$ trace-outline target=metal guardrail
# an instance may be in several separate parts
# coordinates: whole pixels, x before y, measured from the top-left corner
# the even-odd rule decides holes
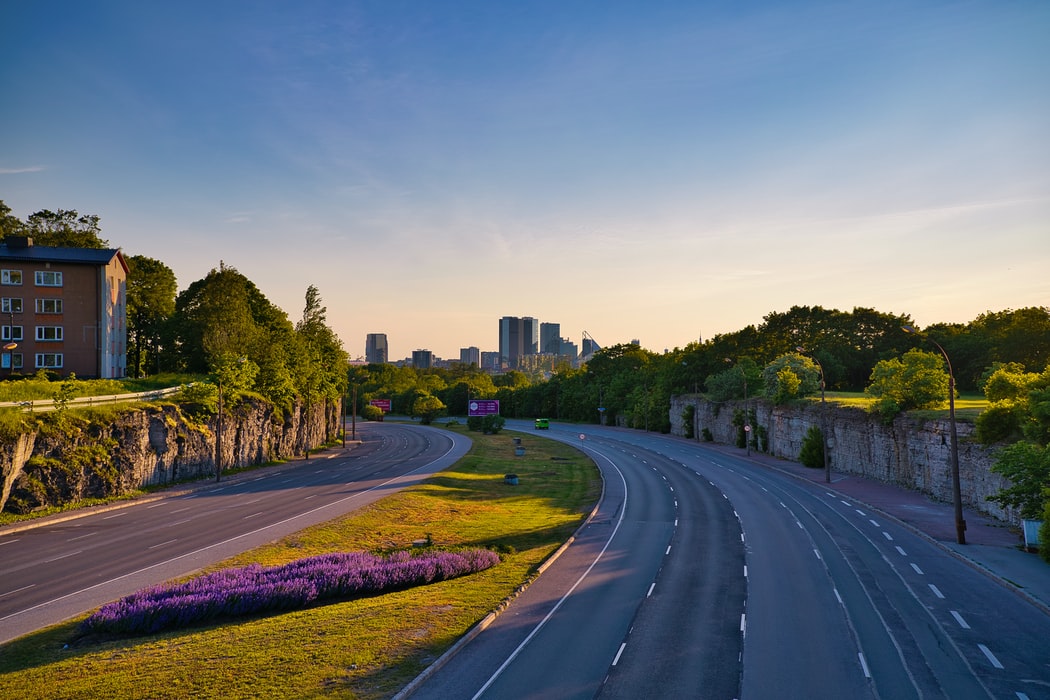
[[[65,402],[66,406],[98,405],[108,403],[115,403],[131,401],[150,401],[174,394],[181,390],[184,386],[180,386],[142,392],[99,396],[89,396],[73,398]],[[0,408],[11,407],[17,407],[24,411],[48,411],[55,410],[55,399],[40,399],[36,400],[0,402]]]

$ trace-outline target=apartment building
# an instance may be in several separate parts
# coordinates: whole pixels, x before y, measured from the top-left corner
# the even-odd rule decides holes
[[[62,376],[74,373],[81,378],[122,378],[126,376],[126,285],[128,266],[120,250],[36,246],[30,237],[8,237],[0,245],[0,341],[4,342],[0,362],[0,374],[32,374],[41,369],[51,370]]]

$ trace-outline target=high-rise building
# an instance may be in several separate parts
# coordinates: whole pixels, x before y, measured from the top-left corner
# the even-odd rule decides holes
[[[365,356],[367,362],[381,364],[388,362],[389,356],[387,338],[386,334],[382,333],[371,333],[366,336],[366,351]]]
[[[537,319],[530,317],[524,317],[521,319],[522,325],[522,342],[524,355],[536,355],[539,351],[539,329],[540,323]]]
[[[564,354],[561,351],[560,323],[540,323],[540,334],[539,351],[541,354],[556,355]]]
[[[520,357],[524,354],[522,319],[518,317],[505,316],[500,319],[499,326],[499,341],[500,369],[517,367]]]
[[[481,353],[479,348],[472,346],[467,348],[461,348],[460,353],[460,363],[466,365],[470,365],[472,364],[480,367],[481,363]]]
[[[482,351],[480,368],[487,371],[498,371],[500,368],[500,352]]]
[[[421,349],[419,350],[414,350],[412,354],[412,366],[417,369],[428,369],[432,367],[434,359],[431,350]]]

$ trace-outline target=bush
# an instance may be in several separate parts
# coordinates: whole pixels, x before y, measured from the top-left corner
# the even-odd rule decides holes
[[[683,411],[681,416],[684,428],[684,437],[688,439],[693,439],[695,436],[694,426],[695,406],[691,405],[687,405]]]
[[[997,456],[996,461],[991,470],[1004,476],[1010,481],[1011,485],[988,499],[1004,507],[1016,508],[1022,519],[1039,519],[1045,510],[1046,492],[1050,487],[1050,448],[1027,442],[1017,442],[1002,449]]]
[[[811,468],[822,468],[825,466],[824,457],[824,441],[822,432],[818,426],[810,426],[804,438],[800,451],[799,460],[802,465]]]
[[[484,416],[472,416],[468,418],[467,423],[468,430],[485,434],[498,434],[505,424],[505,419],[501,416],[493,414]]]
[[[714,438],[709,428],[706,427],[702,429],[701,434],[705,442],[713,442]]]
[[[1038,533],[1040,542],[1039,549],[1039,554],[1042,559],[1050,564],[1050,488],[1045,492],[1048,499],[1044,506],[1043,513],[1043,519]]]
[[[980,413],[975,420],[976,438],[982,444],[987,445],[1018,439],[1021,435],[1021,426],[1025,411],[1024,406],[1011,400],[1001,400],[992,404],[985,410]]]

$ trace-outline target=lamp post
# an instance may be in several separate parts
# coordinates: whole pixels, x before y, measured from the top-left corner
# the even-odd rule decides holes
[[[747,456],[750,457],[750,435],[751,429],[747,393],[747,384],[746,373],[741,363],[737,363],[737,366],[740,370],[743,381],[744,399],[744,422],[745,444]],[[724,358],[727,363],[732,363],[732,358]]]
[[[221,452],[223,425],[223,395],[222,380],[220,376],[218,379],[218,415],[216,437],[216,456],[215,460],[216,464],[216,483],[221,480],[222,463],[221,460]]]
[[[809,357],[817,364],[820,375],[821,405],[821,410],[820,427],[822,443],[822,450],[825,474],[825,483],[831,483],[831,478],[830,463],[828,453],[829,445],[829,441],[826,430],[826,413],[825,390],[825,378],[822,366],[819,360],[814,356]],[[803,348],[799,346],[795,349],[800,353],[804,352]]]
[[[955,383],[951,362],[945,350],[940,344],[921,333],[912,326],[902,326],[901,329],[906,333],[916,335],[932,343],[941,353],[948,367],[949,379],[949,411],[950,457],[954,516],[958,544],[966,544],[965,537],[966,524],[963,515],[961,496],[960,475],[958,456],[958,442],[954,403]]]

